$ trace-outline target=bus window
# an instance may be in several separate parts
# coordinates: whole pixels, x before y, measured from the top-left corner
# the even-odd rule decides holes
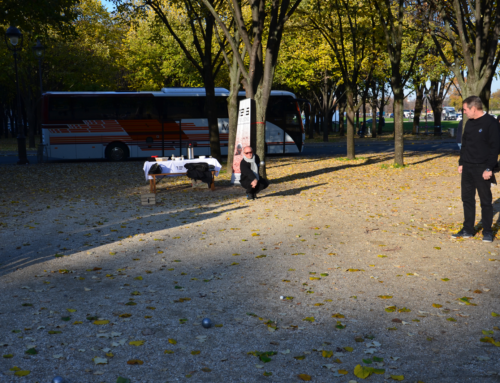
[[[179,97],[177,98],[164,98],[163,113],[165,120],[173,120],[178,121],[184,119],[194,119],[205,118],[204,107],[204,97]]]
[[[293,113],[286,113],[286,124],[289,125],[300,126],[300,123],[297,114],[297,112]]]
[[[73,104],[74,118],[77,120],[103,120],[116,119],[116,113],[114,99],[113,97],[72,97]]]
[[[159,120],[159,115],[155,100],[154,98],[138,97],[120,97],[116,99],[117,103],[117,119],[124,120],[133,120],[152,119]]]
[[[70,120],[72,116],[71,117],[70,97],[50,97],[49,100],[48,110],[49,120],[54,121],[66,120]]]

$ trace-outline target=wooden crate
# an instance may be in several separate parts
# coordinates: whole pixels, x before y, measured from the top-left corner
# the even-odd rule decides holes
[[[141,195],[141,204],[144,205],[155,205],[156,201],[156,194],[154,193],[147,193]]]

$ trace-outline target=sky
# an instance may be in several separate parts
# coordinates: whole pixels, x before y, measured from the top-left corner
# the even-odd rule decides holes
[[[115,8],[114,4],[109,0],[101,0],[101,2],[108,10],[109,11],[113,11]],[[500,79],[493,79],[491,90],[492,93],[500,89]]]

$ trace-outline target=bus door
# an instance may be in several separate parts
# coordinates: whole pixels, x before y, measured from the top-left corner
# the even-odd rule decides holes
[[[44,102],[48,103],[47,108],[47,113],[42,125],[44,142],[47,146],[47,156],[56,159],[75,159],[76,149],[75,141],[72,137],[73,135],[70,131],[70,127],[73,126],[71,104],[71,99],[67,96],[47,96]]]
[[[73,118],[77,123],[70,126],[70,131],[75,142],[76,159],[98,159],[103,158],[104,154],[103,141],[102,143],[103,136],[107,135],[107,131],[116,125],[116,113],[113,97],[90,96],[85,96],[71,97],[73,113]]]

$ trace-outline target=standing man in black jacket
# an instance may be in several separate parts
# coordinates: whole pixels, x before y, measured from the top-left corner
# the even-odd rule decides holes
[[[269,186],[269,182],[264,178],[259,176],[259,170],[260,158],[256,155],[254,155],[251,147],[248,146],[243,149],[244,156],[240,164],[241,177],[240,182],[242,186],[246,189],[247,195],[247,199],[252,200],[256,198],[257,193]]]
[[[460,155],[458,171],[462,176],[461,184],[464,215],[464,222],[462,230],[451,236],[456,237],[470,238],[475,235],[474,227],[475,219],[475,195],[477,190],[480,199],[484,242],[493,242],[492,226],[493,214],[491,183],[496,183],[492,170],[497,164],[500,142],[498,122],[490,115],[483,112],[483,106],[480,98],[476,96],[470,96],[464,100],[463,111],[469,118],[462,131],[462,144]]]

